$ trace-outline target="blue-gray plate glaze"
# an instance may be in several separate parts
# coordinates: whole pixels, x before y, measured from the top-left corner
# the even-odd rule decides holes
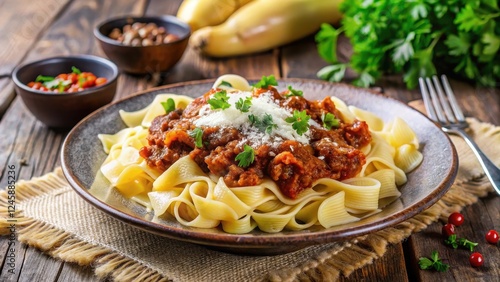
[[[343,84],[334,84],[316,80],[294,79],[279,80],[279,89],[283,90],[289,85],[304,91],[305,97],[309,99],[321,99],[327,96],[337,96],[349,104],[375,113],[386,121],[400,116],[411,126],[418,136],[424,158],[420,166],[408,175],[408,182],[400,188],[402,194],[400,198],[387,206],[380,212],[356,222],[326,229],[317,227],[301,231],[286,231],[270,234],[256,230],[248,234],[238,235],[226,233],[219,229],[200,229],[183,226],[173,220],[151,221],[152,214],[147,212],[145,208],[124,198],[118,193],[111,192],[103,195],[89,191],[101,191],[109,184],[98,176],[99,169],[106,156],[97,137],[99,133],[113,134],[126,127],[119,117],[118,110],[134,111],[143,108],[153,101],[155,95],[162,93],[173,93],[199,97],[211,88],[213,81],[196,81],[171,85],[148,90],[101,108],[84,119],[71,130],[64,142],[61,153],[61,161],[64,174],[70,184],[79,195],[94,206],[116,218],[142,230],[170,238],[208,246],[224,251],[243,254],[269,255],[289,252],[312,245],[350,239],[389,227],[408,219],[428,208],[442,197],[452,184],[458,170],[458,159],[455,149],[447,135],[424,115],[401,102],[370,91]]]

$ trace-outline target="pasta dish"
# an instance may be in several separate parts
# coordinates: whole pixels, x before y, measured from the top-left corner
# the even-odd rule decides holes
[[[322,100],[312,101],[306,99],[303,92],[290,86],[280,90],[273,76],[264,77],[254,85],[238,75],[226,75],[219,77],[211,89],[196,99],[176,94],[160,94],[144,109],[132,112],[120,111],[120,115],[127,127],[114,134],[98,134],[108,156],[99,169],[114,189],[151,210],[155,217],[171,218],[186,226],[201,228],[222,228],[225,232],[239,234],[250,232],[255,229],[270,233],[285,230],[302,230],[317,225],[326,228],[359,220],[376,212],[400,196],[398,187],[406,182],[406,174],[418,166],[422,160],[417,137],[404,120],[399,118],[386,122],[370,112],[354,107],[335,97],[326,97]]]

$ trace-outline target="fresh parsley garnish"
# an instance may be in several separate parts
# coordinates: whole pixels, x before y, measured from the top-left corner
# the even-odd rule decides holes
[[[359,75],[353,82],[356,85],[365,87],[371,85],[385,73],[402,74],[407,87],[414,88],[418,86],[418,78],[432,76],[439,71],[452,73],[484,86],[498,87],[500,80],[500,32],[498,25],[500,18],[500,7],[497,1],[492,0],[470,1],[415,1],[393,0],[367,1],[343,1],[340,7],[343,16],[340,27],[336,28],[324,23],[315,38],[319,55],[330,64],[318,71],[317,76],[325,80],[338,81],[344,78],[347,67]],[[351,42],[353,53],[347,62],[340,62],[337,56],[338,37],[343,32]]]
[[[244,101],[243,98],[241,98],[235,103],[236,109],[240,110],[242,112],[248,112],[252,104],[252,97],[248,96],[250,97],[246,97]]]
[[[224,81],[220,81],[222,82],[217,86],[220,87],[218,86],[232,87],[232,84],[228,82],[223,80]]]
[[[270,86],[277,86],[278,84],[278,83],[274,75],[271,75],[267,76],[263,76],[260,81],[253,85],[256,88],[262,88],[266,89]]]
[[[472,252],[474,248],[474,247],[478,245],[479,244],[468,240],[464,238],[457,238],[456,234],[452,234],[454,235],[450,235],[445,241],[445,244],[450,245],[455,249],[456,249],[460,246],[466,248],[467,248]]]
[[[81,74],[82,73],[81,70],[80,70],[74,66],[73,65],[71,69],[73,73],[77,74]]]
[[[43,84],[47,89],[58,89],[59,92],[64,92],[65,87],[69,85],[71,85],[71,81],[59,79],[60,78],[55,78],[55,79],[47,81],[44,81]]]
[[[268,114],[264,114],[264,115],[261,120],[260,118],[252,114],[248,116],[248,118],[251,123],[251,125],[256,127],[262,132],[264,132],[268,134],[271,134],[272,130],[278,127],[273,121],[272,115]]]
[[[236,156],[235,160],[239,162],[238,165],[238,166],[243,167],[247,167],[253,163],[254,162],[255,154],[254,149],[250,146],[245,144],[244,147],[244,151],[240,153]]]
[[[202,148],[203,146],[203,141],[202,139],[203,135],[203,131],[201,128],[197,127],[195,129],[190,132],[189,131],[189,136],[193,138],[194,138],[195,142],[195,146],[199,148]]]
[[[290,84],[288,87],[289,92],[288,90],[288,93],[284,96],[287,98],[294,96],[298,96],[303,97],[303,91],[294,89],[293,88]]]
[[[289,123],[292,123],[292,128],[295,129],[298,134],[301,135],[308,131],[309,127],[308,123],[310,119],[310,117],[305,110],[301,111],[295,110],[294,109],[293,116],[286,118],[285,121]]]
[[[211,98],[206,102],[211,105],[211,109],[222,109],[222,110],[226,109],[230,107],[230,105],[228,102],[229,98],[226,90],[222,90],[215,93],[212,98]]]
[[[168,98],[167,101],[161,102],[161,104],[165,110],[166,114],[167,114],[175,110],[175,102],[172,98]]]
[[[55,80],[55,77],[49,76],[38,75],[35,80],[35,82],[47,82]]]
[[[336,118],[334,114],[328,112],[322,115],[323,126],[329,130],[333,129],[331,128],[336,128],[340,126],[340,120]]]
[[[450,266],[449,265],[442,262],[438,255],[438,252],[434,250],[431,255],[430,259],[426,257],[421,257],[419,260],[419,264],[420,268],[424,270],[428,269],[432,269],[436,270],[440,272],[443,272],[448,270]]]

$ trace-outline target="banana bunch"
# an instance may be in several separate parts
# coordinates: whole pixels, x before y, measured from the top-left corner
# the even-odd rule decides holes
[[[221,57],[236,56],[265,51],[297,40],[317,31],[322,23],[338,24],[341,17],[339,6],[342,0],[282,0],[278,1],[272,0],[184,0],[177,13],[177,17],[187,22],[194,29],[190,39],[190,45],[196,50],[205,55],[213,57]]]

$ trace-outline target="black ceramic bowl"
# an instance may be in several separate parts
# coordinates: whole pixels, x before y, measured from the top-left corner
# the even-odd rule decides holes
[[[117,64],[119,68],[126,72],[134,74],[142,74],[162,72],[166,72],[176,64],[181,58],[188,44],[191,31],[189,26],[175,17],[170,15],[146,17],[133,17],[131,16],[111,19],[97,26],[94,30],[94,34],[107,57]],[[144,23],[154,23],[159,27],[165,28],[168,33],[178,36],[177,40],[171,42],[148,46],[134,46],[126,45],[117,40],[110,38],[109,35],[114,28],[122,29],[125,25],[137,22]]]
[[[12,76],[17,94],[21,97],[24,103],[34,116],[49,127],[58,128],[69,128],[73,126],[86,116],[95,110],[111,102],[115,96],[117,84],[118,70],[117,66],[112,62],[106,59],[89,55],[78,55],[74,56],[64,56],[48,58],[18,66],[14,70]],[[99,86],[88,88],[82,91],[70,93],[62,93],[46,92],[33,89],[27,86],[28,83],[36,79],[38,75],[53,76],[63,73],[70,73],[73,66],[79,69],[83,72],[90,72],[94,74],[98,77],[105,77],[108,81],[104,84]]]

